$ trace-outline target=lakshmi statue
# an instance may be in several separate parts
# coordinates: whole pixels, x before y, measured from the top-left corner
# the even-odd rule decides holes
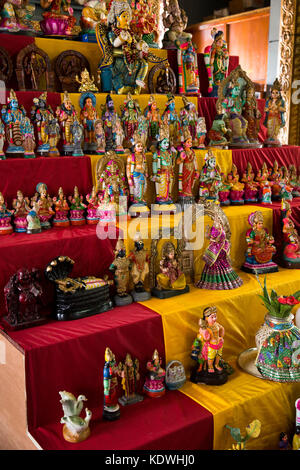
[[[114,297],[114,301],[117,306],[122,306],[131,304],[133,300],[131,296],[128,292],[129,288],[129,283],[130,277],[129,273],[130,267],[130,261],[126,254],[126,248],[123,240],[119,238],[117,242],[116,247],[114,251],[115,255],[115,259],[111,264],[109,268],[110,271],[114,272],[114,276],[116,287],[117,294]]]
[[[182,146],[178,149],[178,156],[176,162],[179,166],[178,180],[179,190],[179,199],[182,203],[182,205],[192,203],[194,202],[194,196],[193,191],[196,183],[199,177],[198,165],[196,155],[192,147],[193,144],[192,137],[188,129],[189,128],[184,128],[183,142]]]
[[[58,194],[56,198],[55,196],[53,199],[55,214],[53,221],[53,226],[58,227],[67,227],[71,224],[70,223],[68,216],[70,208],[65,195],[61,186],[58,190]]]
[[[84,130],[84,138],[83,151],[88,154],[95,154],[97,147],[97,143],[95,129],[95,123],[99,118],[96,109],[96,97],[93,92],[88,91],[81,94],[79,102],[81,110],[80,115],[80,121],[83,126]]]
[[[26,115],[25,108],[21,105],[19,105],[15,92],[11,88],[9,97],[7,100],[8,104],[3,106],[1,112],[3,121],[6,125],[6,135],[8,146],[6,150],[6,157],[23,157],[25,151],[23,146],[24,138],[24,123]]]
[[[224,38],[224,31],[218,31],[214,27],[210,34],[214,40],[211,46],[205,47],[204,52],[204,59],[207,71],[209,84],[208,91],[208,96],[214,97],[218,97],[218,88],[221,82],[227,77],[229,62],[229,54],[227,44]]]
[[[246,254],[246,259],[242,269],[247,272],[261,274],[261,273],[278,272],[278,266],[271,260],[276,251],[274,244],[274,238],[270,235],[268,231],[264,226],[264,220],[261,211],[255,211],[248,216],[248,221],[252,228],[247,231],[246,236],[247,247]]]
[[[94,80],[93,76],[91,79],[90,74],[86,67],[85,69],[81,71],[81,74],[80,79],[77,74],[75,77],[76,82],[78,82],[80,86],[78,90],[78,92],[84,93],[89,92],[99,92],[98,87],[94,84]]]
[[[256,176],[256,182],[258,182],[259,190],[258,194],[259,200],[262,204],[271,204],[272,202],[272,184],[269,180],[269,174],[266,162],[264,162],[261,169],[258,172]]]
[[[6,158],[6,157],[3,151],[5,140],[5,128],[0,116],[0,160],[5,160]]]
[[[192,346],[191,358],[195,360],[197,364],[191,374],[190,380],[194,383],[203,383],[209,385],[221,385],[227,382],[228,374],[224,366],[224,362],[222,358],[225,330],[223,326],[217,322],[217,308],[214,306],[204,308],[203,316],[199,321],[199,332]]]
[[[203,255],[203,259],[205,264],[200,280],[194,285],[200,289],[223,290],[234,289],[240,287],[244,282],[233,269],[230,262],[230,241],[227,239],[225,230],[221,220],[216,215],[212,227],[207,226],[206,232],[206,236],[209,240],[209,244]]]
[[[138,119],[141,114],[141,110],[138,101],[134,99],[130,93],[128,93],[127,98],[128,99],[124,102],[124,106],[122,111],[121,120],[123,124],[125,132],[125,142],[124,147],[130,148],[132,144],[131,140],[138,128]]]
[[[156,348],[153,354],[152,360],[147,363],[147,377],[144,386],[144,393],[151,398],[160,397],[165,394],[165,370],[161,367],[162,361]]]
[[[251,163],[248,160],[247,166],[242,176],[241,182],[245,184],[244,189],[244,199],[245,203],[250,203],[257,202],[258,200],[258,183],[254,181],[255,177],[255,175],[253,171]]]
[[[63,155],[69,156],[72,155],[74,148],[73,135],[72,137],[71,127],[77,117],[77,114],[75,108],[72,103],[66,90],[64,93],[63,103],[57,107],[56,114],[60,125],[63,142]]]
[[[97,224],[99,220],[99,215],[98,211],[100,203],[100,198],[96,190],[96,186],[93,186],[91,193],[87,194],[86,199],[88,203],[87,210],[87,214],[86,221],[87,219],[87,224]]]
[[[48,156],[50,148],[49,139],[49,124],[54,118],[54,114],[52,109],[50,105],[47,105],[47,92],[43,92],[38,98],[34,98],[33,101],[34,104],[31,110],[31,119],[35,126],[37,131],[38,143],[38,147],[36,151],[37,155],[42,156]]]
[[[130,194],[130,199],[131,205],[129,209],[129,214],[132,216],[140,215],[141,216],[149,216],[149,209],[145,197],[147,189],[148,172],[144,146],[139,136],[135,135],[132,153],[128,156],[127,161],[126,171]]]
[[[282,260],[284,267],[289,268],[300,269],[300,238],[291,217],[292,213],[291,207],[289,202],[283,199],[281,204],[281,208],[282,230],[284,239],[283,243],[283,247]]]
[[[108,346],[105,351],[105,362],[103,372],[104,401],[103,410],[103,419],[111,421],[115,420],[120,418],[120,407],[118,403],[118,369],[116,363],[115,356]]]
[[[24,135],[23,145],[24,149],[24,158],[35,158],[35,154],[34,151],[36,146],[35,141],[34,129],[33,125],[28,117],[26,117],[25,116],[23,125]]]
[[[246,134],[250,143],[256,143],[258,148],[263,145],[259,142],[258,135],[260,128],[260,124],[261,114],[258,108],[258,105],[255,96],[255,90],[254,85],[250,84],[246,87],[246,97],[244,105],[242,114],[248,123],[247,128]]]
[[[231,185],[230,194],[230,200],[232,205],[243,205],[244,203],[244,198],[243,200],[244,192],[244,183],[240,183],[239,180],[239,176],[236,165],[232,163],[232,167],[231,172],[228,173],[227,178],[227,182]]]
[[[14,212],[7,209],[7,204],[6,204],[2,193],[0,191],[0,235],[5,235],[13,233],[13,228],[11,224],[11,218]]]
[[[154,6],[152,0],[134,0],[130,3],[134,12],[134,18],[131,22],[131,28],[135,35],[147,43],[149,47],[153,48],[157,48],[158,46],[157,42],[158,38],[157,23],[156,19],[158,15],[154,11]]]
[[[167,96],[168,101],[167,101],[165,109],[162,115],[162,120],[166,119],[169,127],[169,137],[170,145],[175,147],[180,144],[180,139],[179,135],[180,123],[179,117],[176,111],[175,106],[175,99],[173,95],[169,93]]]
[[[124,395],[120,398],[119,397],[119,402],[124,406],[129,404],[133,404],[139,402],[143,400],[143,396],[138,393],[138,384],[140,379],[139,368],[139,360],[136,358],[133,360],[128,352],[127,354],[124,363],[119,362],[118,366],[119,374],[121,378],[122,386],[124,391]]]
[[[189,291],[189,287],[186,283],[186,279],[185,274],[181,271],[178,258],[173,244],[169,241],[163,249],[162,253],[162,257],[159,263],[160,273],[156,277],[156,287],[152,290],[152,294],[157,297],[161,298],[165,298],[180,295]]]
[[[102,117],[103,127],[105,134],[105,140],[106,144],[105,151],[113,150],[117,147],[115,142],[116,136],[114,130],[116,122],[118,116],[115,110],[114,103],[110,95],[107,95],[106,102],[105,106],[102,106]]]
[[[231,136],[230,145],[232,147],[242,147],[249,143],[247,135],[248,122],[242,115],[242,111],[245,104],[245,98],[241,94],[241,90],[238,81],[233,81],[235,82],[230,82],[224,94],[224,97],[221,104],[225,113],[225,122],[228,121],[229,126],[232,132]]]
[[[45,35],[68,36],[72,35],[72,30],[76,23],[76,19],[73,15],[73,9],[71,6],[71,0],[40,0],[41,7],[46,10],[42,15],[43,19],[40,23],[41,29]]]
[[[96,119],[95,124],[94,122],[95,128],[95,138],[97,143],[96,154],[100,154],[100,155],[105,153],[106,142],[104,129],[103,128],[103,124],[101,119]]]
[[[27,216],[31,210],[30,206],[30,202],[28,197],[24,197],[22,191],[18,190],[16,199],[13,199],[12,206],[14,210],[14,223],[15,229],[14,227],[15,232],[17,232],[21,233],[26,232],[27,228]]]
[[[266,100],[265,111],[265,119],[264,124],[267,129],[267,138],[264,142],[264,146],[275,147],[281,146],[278,136],[281,128],[285,127],[285,121],[284,114],[286,111],[285,103],[281,95],[281,86],[277,78],[273,84],[271,88],[271,96]]]
[[[48,193],[48,189],[45,183],[38,183],[36,187],[36,195],[32,198],[31,203],[36,202],[39,208],[38,214],[41,224],[41,229],[47,229],[51,228],[50,220],[55,213],[52,208],[53,203],[51,198]]]
[[[221,187],[222,183],[222,178],[220,173],[216,164],[216,158],[211,149],[209,149],[204,158],[205,162],[203,167],[200,173],[199,180],[200,184],[199,189],[199,197],[215,201],[219,201],[218,192]]]
[[[131,293],[135,302],[149,300],[151,297],[151,293],[145,290],[145,281],[149,273],[149,256],[144,247],[144,243],[139,233],[137,233],[134,238],[134,250],[130,253],[129,257],[131,264],[131,269],[130,274],[134,285],[134,289]]]
[[[83,202],[83,196],[81,195],[80,194],[77,186],[75,186],[73,196],[69,196],[70,212],[70,221],[71,225],[84,225],[86,222],[84,215],[84,212],[86,208],[86,206]]]
[[[160,112],[156,102],[155,99],[154,95],[150,95],[149,101],[147,106],[144,111],[144,115],[146,118],[148,122],[148,140],[147,145],[149,149],[150,149],[152,145],[156,145],[159,133],[160,119]]]
[[[217,103],[216,106],[217,113],[212,124],[212,126],[208,133],[209,143],[209,147],[214,147],[223,149],[227,149],[232,132],[230,128],[228,128],[225,122],[224,117],[223,109],[221,105]]]

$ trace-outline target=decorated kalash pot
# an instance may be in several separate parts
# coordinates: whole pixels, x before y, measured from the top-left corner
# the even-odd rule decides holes
[[[128,352],[125,359],[123,363],[120,362],[118,366],[119,374],[124,392],[123,396],[119,398],[119,403],[123,405],[123,406],[143,401],[144,397],[138,393],[140,377],[139,370],[139,361],[136,357],[134,360]]]
[[[203,316],[199,321],[199,331],[197,336],[193,343],[192,347],[191,358],[196,361],[196,365],[192,371],[190,379],[193,383],[203,383],[209,385],[221,385],[227,382],[228,378],[228,365],[223,361],[222,356],[224,341],[225,330],[223,326],[217,322],[217,308],[214,306],[204,308]]]
[[[53,200],[55,215],[52,222],[54,227],[66,227],[70,225],[70,222],[68,216],[70,209],[67,199],[67,198],[64,193],[62,187],[60,187],[58,191],[58,193],[57,197],[54,197]]]
[[[281,128],[285,127],[285,120],[284,115],[286,111],[285,103],[281,95],[281,86],[277,78],[273,84],[271,88],[271,93],[270,97],[266,101],[265,110],[265,117],[264,124],[267,129],[267,138],[264,142],[264,146],[269,147],[278,147],[282,145],[278,137]]]
[[[241,268],[245,272],[263,274],[261,273],[278,272],[278,265],[271,260],[276,251],[274,244],[274,238],[264,226],[264,219],[261,211],[255,211],[248,216],[248,221],[251,227],[246,234],[247,249],[245,262]]]
[[[104,402],[103,403],[103,419],[110,421],[116,420],[120,418],[120,407],[118,401],[118,382],[119,370],[116,364],[115,356],[108,346],[105,351],[105,361],[103,371]]]
[[[31,269],[22,268],[17,271],[9,280],[4,289],[4,294],[6,309],[7,311],[2,320],[3,322],[9,329],[16,330],[37,325],[46,321],[46,318],[43,314],[43,290],[40,282],[41,280],[41,272],[35,268]]]
[[[171,390],[175,390],[179,389],[183,386],[186,381],[186,377],[185,370],[183,365],[180,361],[176,360],[173,360],[168,363],[166,367],[166,371],[165,382],[167,389]]]
[[[47,104],[47,92],[43,92],[38,98],[33,98],[33,105],[31,111],[31,119],[35,126],[38,139],[37,145],[38,144],[36,152],[38,156],[48,156],[50,151],[49,134],[49,126],[50,122],[54,119],[54,113],[50,105]]]
[[[40,4],[42,8],[46,10],[42,15],[43,19],[40,23],[41,30],[45,35],[54,36],[68,36],[72,35],[72,30],[76,23],[76,19],[73,15],[73,9],[71,6],[71,0],[40,0]]]
[[[211,149],[209,149],[206,154],[204,158],[205,162],[200,172],[199,181],[200,182],[199,189],[199,198],[202,199],[202,198],[214,201],[219,201],[218,193],[221,188],[222,184],[222,178],[216,163],[216,158]]]
[[[12,204],[14,211],[14,231],[17,232],[21,233],[22,232],[26,232],[28,223],[27,220],[27,216],[31,210],[29,198],[24,196],[22,192],[23,191],[18,190],[17,193],[17,197],[13,200]]]
[[[152,360],[147,362],[147,377],[144,386],[143,390],[146,395],[151,398],[162,397],[165,393],[165,370],[161,367],[162,361],[156,348],[153,354]]]
[[[13,233],[13,228],[11,223],[11,219],[14,212],[12,209],[12,211],[7,209],[7,206],[5,202],[3,194],[0,191],[0,235],[7,235]]]
[[[59,256],[51,261],[46,267],[45,272],[45,277],[50,281],[54,283],[56,288],[55,313],[56,320],[72,320],[86,317],[104,312],[110,310],[113,306],[110,297],[109,286],[109,282],[101,278],[97,278],[93,276],[88,276],[77,278],[73,278],[69,277],[75,262],[67,256]]]
[[[70,221],[71,225],[83,225],[87,222],[86,221],[84,213],[85,213],[86,206],[83,202],[83,196],[81,195],[80,194],[77,186],[75,186],[73,196],[69,196],[70,212]]]
[[[86,218],[87,224],[94,225],[98,223],[99,219],[99,214],[100,198],[96,190],[96,186],[93,186],[91,193],[90,193],[86,195],[86,199],[88,203],[87,208],[87,214]]]
[[[55,213],[52,208],[53,204],[52,200],[48,193],[48,189],[46,183],[38,183],[36,187],[36,195],[32,198],[31,203],[36,202],[39,208],[38,212],[38,216],[40,220],[41,224],[41,228],[45,230],[51,228],[51,223],[50,221]]]
[[[176,162],[178,166],[178,189],[179,187],[178,201],[183,207],[187,204],[192,204],[195,200],[194,195],[194,191],[195,185],[198,180],[199,176],[198,165],[196,155],[192,147],[192,137],[188,128],[186,127],[184,130],[182,146],[179,147]]]
[[[144,247],[144,243],[141,237],[140,233],[136,233],[134,240],[134,250],[129,254],[129,258],[131,263],[130,275],[134,285],[134,288],[131,294],[135,302],[136,301],[145,301],[151,298],[151,293],[145,290],[145,282],[149,274],[149,256]]]
[[[130,261],[126,255],[126,248],[123,239],[118,239],[115,250],[114,251],[115,255],[115,259],[109,267],[110,271],[114,272],[114,276],[116,287],[117,293],[114,298],[114,301],[117,306],[122,306],[131,304],[133,300],[130,294],[128,293],[129,289],[129,277]]]
[[[300,268],[300,238],[291,217],[292,213],[291,207],[289,201],[282,200],[281,209],[282,230],[283,236],[283,249],[281,257],[281,263],[285,268],[298,269]]]
[[[8,146],[6,150],[6,156],[9,158],[17,158],[24,157],[24,152],[25,150],[23,145],[24,137],[24,122],[26,115],[25,110],[23,106],[19,105],[15,92],[11,88],[9,97],[7,101],[9,103],[3,106],[1,110],[2,118],[6,126],[6,134],[7,142]]]
[[[87,408],[85,408],[85,416],[84,418],[80,416],[83,409],[83,402],[88,400],[84,395],[80,395],[76,398],[72,393],[65,391],[60,391],[59,393],[61,397],[60,403],[61,403],[64,415],[60,420],[61,424],[64,424],[63,429],[63,436],[65,440],[69,442],[74,443],[82,442],[90,436],[90,429],[89,424],[92,416],[92,412]]]

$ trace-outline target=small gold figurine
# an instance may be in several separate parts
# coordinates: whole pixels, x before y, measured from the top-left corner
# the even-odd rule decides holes
[[[81,73],[80,80],[77,74],[75,80],[81,85],[78,90],[79,92],[94,91],[99,92],[99,91],[97,87],[94,83],[94,77],[90,77],[89,71],[88,71],[86,67]]]

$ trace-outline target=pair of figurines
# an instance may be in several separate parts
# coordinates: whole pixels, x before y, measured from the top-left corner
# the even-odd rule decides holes
[[[62,144],[62,155],[67,156],[83,156],[84,154],[82,149],[82,145],[84,137],[84,127],[80,122],[75,108],[71,101],[71,100],[67,91],[65,90],[62,104],[56,108],[56,115],[61,132]]]

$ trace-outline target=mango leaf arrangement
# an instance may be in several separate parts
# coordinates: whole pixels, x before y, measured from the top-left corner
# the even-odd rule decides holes
[[[258,276],[256,273],[256,277],[261,287],[262,287],[263,295],[259,295],[268,311],[271,316],[282,319],[288,317],[292,310],[294,306],[300,303],[300,290],[294,294],[290,296],[278,296],[276,292],[272,289],[270,293],[268,292],[266,282],[266,276],[264,282],[264,286],[262,286]]]

